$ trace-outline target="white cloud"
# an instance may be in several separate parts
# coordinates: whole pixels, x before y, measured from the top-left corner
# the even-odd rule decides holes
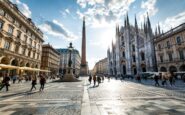
[[[44,32],[47,34],[57,37],[61,38],[60,37],[64,38],[69,41],[77,39],[78,37],[64,27],[63,24],[62,24],[56,20],[52,20],[54,21],[45,21],[43,24],[39,25],[39,28]]]
[[[65,11],[67,14],[71,14],[70,13],[69,9],[65,9]]]
[[[185,11],[183,12],[182,12],[174,16],[166,18],[165,21],[159,23],[159,24],[164,31],[166,31],[170,30],[170,29],[175,27],[183,23],[185,23]]]
[[[142,1],[141,6],[142,9],[146,9],[145,10],[144,12],[139,12],[139,18],[140,22],[143,22],[144,20],[144,16],[145,18],[147,14],[147,12],[149,16],[153,16],[158,12],[158,8],[155,7],[157,0],[146,0],[148,1],[143,2],[145,1]]]
[[[31,18],[31,15],[32,13],[29,8],[27,4],[24,3],[19,0],[12,0],[10,1],[18,5],[19,10],[23,13],[26,17]]]
[[[78,9],[77,13],[82,20],[83,15],[85,15],[85,16],[88,21],[87,21],[91,27],[100,27],[111,26],[115,25],[115,22],[119,22],[121,17],[121,16],[125,15],[127,11],[128,11],[130,6],[135,0],[77,0],[77,2],[83,9],[84,7],[83,11],[79,11]]]

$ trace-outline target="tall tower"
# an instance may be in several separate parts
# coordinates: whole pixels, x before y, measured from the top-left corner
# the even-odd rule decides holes
[[[84,16],[83,21],[82,36],[82,43],[81,56],[82,54],[81,60],[80,75],[83,76],[87,76],[88,74],[88,66],[86,60],[86,33],[85,22],[85,18]]]

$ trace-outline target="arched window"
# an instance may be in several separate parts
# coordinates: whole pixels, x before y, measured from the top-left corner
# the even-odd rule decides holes
[[[122,54],[123,58],[125,58],[125,54],[124,50]]]
[[[141,60],[144,61],[145,59],[145,55],[142,51],[141,56]]]
[[[136,59],[134,54],[133,58],[133,62],[136,62]]]

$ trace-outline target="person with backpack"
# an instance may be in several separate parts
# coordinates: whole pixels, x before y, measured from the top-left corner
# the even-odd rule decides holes
[[[44,89],[44,88],[46,81],[45,77],[41,74],[40,77],[40,91],[43,91]]]
[[[10,87],[9,80],[10,82],[10,77],[6,74],[2,82],[2,85],[0,89],[1,91],[6,85],[6,91],[9,91],[9,85]]]

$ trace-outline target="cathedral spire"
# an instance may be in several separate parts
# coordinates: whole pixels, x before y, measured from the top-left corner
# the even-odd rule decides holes
[[[126,19],[126,15],[124,18],[124,25],[126,29],[126,22],[127,24]]]
[[[148,13],[147,11],[147,28],[150,32],[151,30],[151,25]]]
[[[155,36],[159,35],[158,34],[157,31],[157,27],[156,26],[155,32]]]
[[[136,33],[138,33],[138,26],[136,17],[136,13],[135,16],[135,25]]]
[[[161,32],[161,31],[159,23],[158,24],[158,33],[160,36]]]
[[[126,18],[127,22],[126,20],[127,23],[128,28],[130,24],[129,25],[129,20],[128,13],[127,11],[127,18],[126,16],[127,20]]]

